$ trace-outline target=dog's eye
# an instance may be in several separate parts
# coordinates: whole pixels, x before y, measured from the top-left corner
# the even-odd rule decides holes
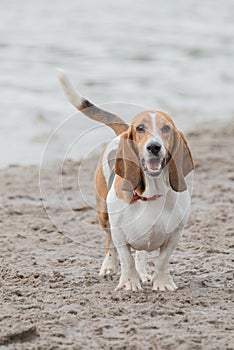
[[[164,125],[161,130],[163,134],[164,133],[168,133],[170,130],[170,126],[166,125]]]
[[[137,126],[136,131],[140,133],[144,133],[145,132],[145,128],[144,124],[141,124]]]

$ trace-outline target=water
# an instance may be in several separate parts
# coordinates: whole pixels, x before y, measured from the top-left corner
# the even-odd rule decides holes
[[[106,0],[70,1],[0,0],[0,79],[1,97],[0,112],[1,148],[0,165],[4,166],[10,163],[38,163],[47,140],[56,127],[75,111],[73,107],[67,102],[57,81],[55,66],[67,70],[78,89],[88,98],[100,105],[107,103],[106,108],[119,112],[128,120],[140,109],[134,105],[164,110],[168,112],[183,130],[193,129],[199,122],[234,117],[234,0],[213,1],[181,0],[158,0],[138,1],[128,0],[110,1]],[[70,153],[70,146],[81,133],[95,125],[84,117],[75,115],[59,129],[52,141],[53,145],[47,153],[48,158],[59,157],[65,153],[79,158],[85,154],[99,142],[111,137],[112,133],[104,128],[95,129],[80,139],[76,147]]]

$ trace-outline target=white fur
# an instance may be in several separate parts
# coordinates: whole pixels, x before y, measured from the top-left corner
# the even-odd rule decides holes
[[[111,170],[109,167],[108,160],[108,156],[111,151],[116,150],[117,150],[120,139],[120,136],[116,136],[107,146],[104,152],[102,160],[102,167],[105,179],[107,184],[108,184],[109,179],[111,171]]]
[[[157,133],[156,126],[156,113],[149,112],[149,116],[151,117],[152,125],[152,134],[154,137]]]
[[[161,145],[161,149],[159,155],[162,158],[164,158],[166,154],[166,150],[164,146],[163,141],[160,135],[157,131],[156,124],[157,117],[156,113],[148,112],[150,113],[148,113],[151,119],[152,125],[152,130],[150,138],[149,138],[147,143],[145,144],[144,151],[144,158],[149,160],[151,157],[151,156],[147,150],[147,145],[152,142],[157,142]]]
[[[70,81],[66,73],[61,69],[57,68],[58,73],[58,77],[62,87],[68,99],[75,107],[79,108],[80,105],[81,107],[82,101],[82,97],[74,87]]]
[[[135,256],[135,266],[138,273],[139,273],[140,279],[141,280],[143,284],[147,282],[151,279],[147,272],[146,268],[147,254],[145,251],[136,251]]]
[[[110,247],[108,253],[107,253],[103,262],[100,270],[99,275],[102,276],[108,275],[113,273],[117,273],[118,267],[117,253],[115,248],[114,247]]]

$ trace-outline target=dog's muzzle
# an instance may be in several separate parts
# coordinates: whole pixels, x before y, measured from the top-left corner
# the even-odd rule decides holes
[[[160,142],[156,141],[150,141],[150,142],[146,144],[145,151],[145,155],[141,162],[143,170],[145,171],[148,176],[152,177],[156,177],[160,175],[164,166],[165,166],[165,155],[164,148]]]
[[[160,175],[166,163],[165,158],[157,160],[158,159],[153,159],[147,160],[143,158],[141,162],[143,170],[145,171],[148,176],[152,177],[156,177]]]

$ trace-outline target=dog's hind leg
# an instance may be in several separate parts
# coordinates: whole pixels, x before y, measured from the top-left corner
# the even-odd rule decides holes
[[[107,242],[106,247],[106,255],[102,264],[99,274],[100,276],[104,276],[110,274],[119,272],[118,271],[118,261],[116,248],[114,246],[112,241],[110,232],[106,232],[106,237],[107,235],[106,242]]]
[[[100,276],[104,276],[113,273],[117,273],[118,267],[118,261],[116,248],[114,246],[112,241],[111,234],[109,226],[108,214],[103,212],[98,212],[99,221],[102,227],[106,233],[106,255],[102,264],[99,274]]]
[[[101,267],[99,275],[104,276],[112,273],[116,273],[118,268],[118,264],[117,253],[116,249],[113,244],[112,240],[109,222],[109,218],[107,209],[106,200],[108,189],[101,164],[103,158],[101,157],[96,169],[95,176],[95,181],[96,203],[97,211],[99,223],[102,228],[106,234],[106,255]]]

